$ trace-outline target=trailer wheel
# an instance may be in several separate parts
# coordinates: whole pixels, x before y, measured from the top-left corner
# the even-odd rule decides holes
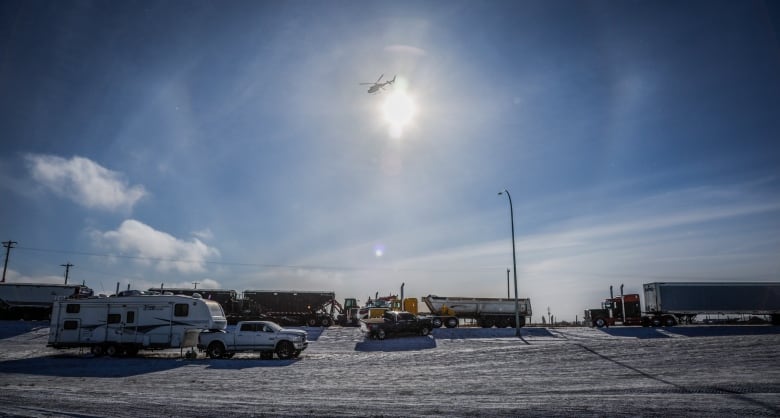
[[[104,355],[104,350],[102,346],[100,345],[96,345],[92,346],[90,351],[95,357],[99,357],[103,355]]]
[[[459,322],[457,318],[451,317],[452,318],[448,318],[445,324],[446,327],[449,328],[456,328],[459,324]]]
[[[115,344],[109,344],[105,349],[105,354],[110,357],[114,357],[119,355],[121,351]]]
[[[495,322],[493,318],[485,318],[482,320],[482,324],[481,324],[483,328],[491,328],[494,326]]]
[[[428,327],[424,326],[423,326],[420,331],[420,334],[423,336],[427,336],[430,334],[430,330]]]
[[[214,359],[218,359],[224,356],[226,350],[225,349],[224,345],[220,342],[215,341],[210,344],[207,349],[207,354],[210,358]]]
[[[443,323],[441,318],[435,317],[437,318],[433,318],[432,323],[433,327],[435,328],[439,328],[441,327]]]
[[[663,326],[667,327],[671,327],[677,325],[677,322],[674,317],[670,316],[667,316],[663,318]]]
[[[593,322],[594,324],[597,328],[602,328],[606,325],[606,321],[602,318],[598,318]]]
[[[386,334],[385,330],[380,328],[376,333],[376,335],[377,339],[382,340],[383,340],[386,338]]]
[[[293,355],[295,350],[292,344],[288,341],[280,341],[277,346],[276,353],[279,359],[285,360],[291,358]]]
[[[499,328],[506,328],[509,324],[510,321],[505,317],[500,317],[496,323],[496,327]]]
[[[660,327],[662,324],[661,318],[657,317],[653,317],[651,320],[651,323],[652,327]]]

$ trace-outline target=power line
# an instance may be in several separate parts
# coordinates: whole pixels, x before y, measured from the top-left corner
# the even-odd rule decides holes
[[[18,247],[18,249],[30,251],[99,257],[162,262],[189,263],[201,263],[211,265],[249,267],[291,269],[316,270],[367,271],[375,271],[422,272],[485,271],[492,271],[504,268],[502,267],[482,267],[466,268],[462,267],[454,268],[443,268],[439,269],[433,268],[398,268],[390,266],[386,267],[364,267],[344,266],[310,265],[279,264],[261,263],[231,262],[225,262],[206,260],[183,259],[139,256],[116,254],[110,254],[54,249],[50,249],[27,247]]]

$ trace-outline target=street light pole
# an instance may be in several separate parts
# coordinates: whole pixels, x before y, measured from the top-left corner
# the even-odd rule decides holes
[[[516,257],[515,240],[513,214],[513,208],[512,203],[511,196],[508,190],[504,188],[503,192],[499,192],[498,195],[506,194],[509,200],[510,208],[510,213],[511,227],[512,237],[513,259],[514,286],[515,292],[515,320],[516,336],[520,336],[519,302],[518,296],[517,277]]]
[[[510,269],[507,269],[507,299],[511,298],[510,297]]]

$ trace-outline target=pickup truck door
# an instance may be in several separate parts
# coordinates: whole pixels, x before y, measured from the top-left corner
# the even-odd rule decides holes
[[[259,324],[247,323],[242,323],[239,329],[236,333],[235,338],[235,343],[236,349],[250,349],[256,345],[256,341],[258,332],[257,329],[263,325]]]
[[[274,349],[277,342],[278,335],[272,327],[265,325],[261,325],[259,330],[257,339],[256,344],[261,348],[270,350]]]

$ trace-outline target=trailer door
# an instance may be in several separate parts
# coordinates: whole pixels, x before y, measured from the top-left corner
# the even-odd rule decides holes
[[[117,305],[109,305],[109,307],[106,319],[106,331],[105,342],[122,342],[123,327],[123,319],[124,307]]]
[[[142,335],[138,333],[138,309],[135,307],[130,307],[125,310],[122,324],[122,342],[127,343],[143,343]]]

